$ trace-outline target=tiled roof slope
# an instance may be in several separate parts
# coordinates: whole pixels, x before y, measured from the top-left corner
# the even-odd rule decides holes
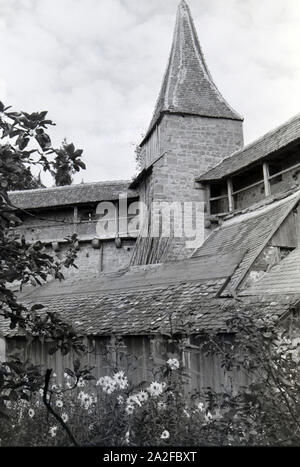
[[[69,278],[61,282],[56,280],[21,294],[20,298],[25,303],[43,303],[49,310],[58,312],[66,319],[79,322],[78,326],[89,333],[140,333],[147,329],[159,324],[164,316],[173,312],[183,314],[191,309],[198,310],[203,300],[207,301],[207,309],[210,310],[211,304],[207,300],[215,296],[218,291],[235,269],[241,258],[239,254],[220,255],[218,259],[214,257],[196,258],[162,264],[134,267],[117,273],[103,274],[91,277]],[[219,317],[215,316],[214,320],[218,321]],[[218,313],[216,307],[213,312]]]
[[[201,181],[209,181],[221,179],[237,172],[244,168],[285,147],[291,143],[300,142],[300,113],[294,117],[275,129],[270,131],[260,138],[256,140],[242,149],[235,152],[230,156],[226,158],[218,165],[202,175],[196,180]]]
[[[100,274],[92,276],[87,275],[76,279],[72,277],[63,281],[54,280],[40,287],[31,288],[21,295],[27,299],[34,299],[38,300],[44,297],[59,296],[83,293],[98,294],[107,293],[111,294],[118,293],[126,293],[130,290],[144,290],[154,287],[163,287],[182,282],[191,282],[206,283],[210,281],[216,281],[229,278],[242,258],[240,252],[218,255],[217,259],[214,255],[208,255],[204,258],[192,258],[184,260],[150,265],[136,266],[116,272]]]
[[[258,319],[271,320],[276,321],[289,311],[290,305],[288,299],[274,301],[273,297],[263,301],[254,297],[247,298],[245,302],[236,303],[233,299],[213,298],[216,292],[222,284],[222,280],[205,282],[181,282],[169,285],[151,287],[144,289],[127,290],[111,293],[101,293],[97,295],[88,293],[71,294],[67,296],[59,296],[45,297],[37,302],[44,304],[46,310],[57,313],[65,320],[74,326],[76,330],[84,334],[92,336],[101,335],[106,336],[114,334],[121,335],[140,335],[161,333],[178,332],[194,333],[211,331],[228,332],[227,320],[235,317],[237,306]],[[13,337],[17,333],[9,329],[8,324],[0,320],[0,336]],[[37,303],[36,300],[27,304]]]
[[[205,61],[199,42],[196,31],[189,8],[185,1],[180,1],[178,9],[172,47],[167,68],[151,122],[145,138],[149,135],[159,118],[163,112],[182,113],[192,114],[209,117],[230,118],[228,119],[242,120],[242,117],[235,112],[229,105],[222,96],[213,81]]]
[[[275,266],[250,288],[240,293],[243,295],[258,295],[291,294],[300,294],[300,248],[298,247],[293,251],[284,259],[280,263]]]
[[[253,263],[267,243],[277,230],[292,209],[299,200],[300,192],[297,192],[283,199],[249,213],[239,215],[224,222],[220,227],[213,231],[201,247],[196,250],[192,255],[199,257],[214,254],[216,258],[221,254],[235,253],[239,251],[244,253],[244,257],[235,271],[228,285],[228,289],[237,288]]]
[[[108,201],[118,199],[120,193],[126,193],[129,198],[136,197],[138,196],[138,191],[128,189],[130,182],[128,181],[106,181],[108,182],[85,183],[61,187],[17,191],[9,192],[9,197],[13,205],[19,208],[26,209],[44,208],[67,205],[71,205],[85,203],[103,201]]]

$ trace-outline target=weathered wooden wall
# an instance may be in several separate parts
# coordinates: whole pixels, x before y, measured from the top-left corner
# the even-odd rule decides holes
[[[228,391],[234,391],[241,385],[247,384],[247,378],[242,371],[227,372],[221,365],[220,357],[205,355],[202,350],[181,352],[174,344],[160,338],[150,338],[146,336],[139,336],[135,337],[127,337],[121,340],[114,338],[99,337],[88,340],[89,352],[80,358],[81,366],[90,365],[94,367],[93,373],[96,378],[112,374],[115,370],[123,369],[134,386],[143,381],[150,382],[154,380],[159,380],[159,367],[170,358],[177,358],[182,361],[189,376],[187,380],[186,391],[193,392],[209,386],[216,391],[220,391],[224,389]],[[23,357],[33,363],[41,365],[45,368],[52,368],[57,375],[58,381],[62,382],[65,368],[73,368],[73,359],[77,357],[71,353],[63,357],[58,352],[50,356],[48,352],[50,344],[43,344],[37,340],[27,347],[23,338],[7,339],[7,359],[12,352],[19,350]],[[200,343],[194,339],[193,344]]]

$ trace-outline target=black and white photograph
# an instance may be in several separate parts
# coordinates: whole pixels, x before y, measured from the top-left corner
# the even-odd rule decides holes
[[[34,456],[42,447],[53,453],[66,447],[77,456],[92,451],[99,464],[129,464],[171,462],[199,463],[205,448],[300,447],[300,1],[289,0],[0,0],[0,445],[0,453],[17,452],[21,447]]]

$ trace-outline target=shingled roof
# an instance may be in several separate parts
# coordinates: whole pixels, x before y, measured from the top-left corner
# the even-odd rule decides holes
[[[284,259],[278,264],[272,267],[272,269],[265,273],[263,277],[250,288],[245,289],[241,294],[244,295],[265,295],[263,296],[278,294],[283,294],[287,295],[292,294],[299,294],[300,290],[300,248],[298,247],[293,251]]]
[[[120,193],[126,193],[128,198],[138,197],[138,192],[135,190],[130,190],[129,187],[130,182],[121,180],[119,181],[108,181],[92,183],[85,183],[67,186],[50,188],[46,188],[30,190],[15,191],[9,192],[9,197],[12,204],[18,208],[27,209],[45,208],[58,206],[82,204],[92,202],[109,201],[118,199]]]
[[[291,195],[274,203],[263,206],[253,211],[249,210],[249,212],[235,216],[224,221],[222,225],[211,233],[202,246],[193,253],[193,256],[199,257],[203,257],[214,254],[216,258],[220,255],[229,254],[233,254],[239,251],[243,253],[243,258],[232,276],[227,288],[229,289],[235,289],[239,286],[255,260],[278,229],[293,208],[299,202],[300,190]]]
[[[278,127],[272,130],[242,149],[235,152],[230,156],[226,158],[218,165],[196,179],[203,182],[208,181],[219,180],[234,174],[245,168],[286,147],[292,143],[295,144],[300,142],[300,114],[297,115]]]
[[[56,280],[44,286],[36,288],[22,295],[24,304],[30,305],[40,303],[45,307],[41,313],[48,311],[58,313],[61,318],[73,325],[77,331],[90,336],[108,336],[114,334],[127,336],[146,335],[175,332],[193,334],[210,331],[223,332],[232,332],[227,322],[241,309],[266,322],[277,321],[289,312],[291,304],[298,300],[272,296],[261,298],[256,296],[244,298],[238,302],[231,298],[217,297],[218,292],[224,287],[240,262],[241,252],[219,255],[209,255],[171,263],[135,267],[114,273],[97,275],[91,277],[69,278],[61,282]],[[0,336],[15,337],[18,331],[9,329],[8,320],[0,319]]]
[[[34,288],[20,295],[23,302],[28,304],[41,303],[49,310],[59,313],[64,319],[69,320],[82,331],[88,334],[107,334],[116,333],[133,335],[158,330],[163,322],[165,327],[170,324],[170,315],[175,313],[177,319],[184,319],[185,314],[193,310],[199,319],[204,313],[199,311],[203,300],[205,301],[205,313],[214,313],[210,316],[211,326],[218,325],[220,318],[219,308],[208,300],[216,295],[219,289],[233,272],[242,257],[238,253],[234,255],[220,255],[217,260],[214,256],[203,258],[197,258],[161,264],[133,267],[127,270],[113,273],[90,276],[71,277],[61,282],[55,280],[41,287]],[[10,333],[9,329],[0,326],[4,334]],[[204,327],[208,324],[208,314],[202,323]]]
[[[225,100],[214,83],[205,61],[198,39],[197,34],[189,8],[185,1],[183,0],[179,3],[172,47],[167,67],[161,89],[150,125],[142,144],[149,135],[160,117],[164,113],[182,113],[210,117],[225,118],[237,120],[242,120],[241,116],[233,110]]]

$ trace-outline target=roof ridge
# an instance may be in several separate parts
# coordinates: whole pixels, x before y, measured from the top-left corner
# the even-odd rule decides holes
[[[113,180],[109,181],[102,181],[96,182],[82,183],[78,183],[73,185],[59,186],[51,187],[39,188],[24,190],[16,190],[10,191],[7,193],[12,194],[29,193],[41,191],[52,191],[77,188],[90,186],[92,185],[96,186],[97,185],[101,186],[103,185],[124,184],[128,184],[132,181],[130,180]]]

